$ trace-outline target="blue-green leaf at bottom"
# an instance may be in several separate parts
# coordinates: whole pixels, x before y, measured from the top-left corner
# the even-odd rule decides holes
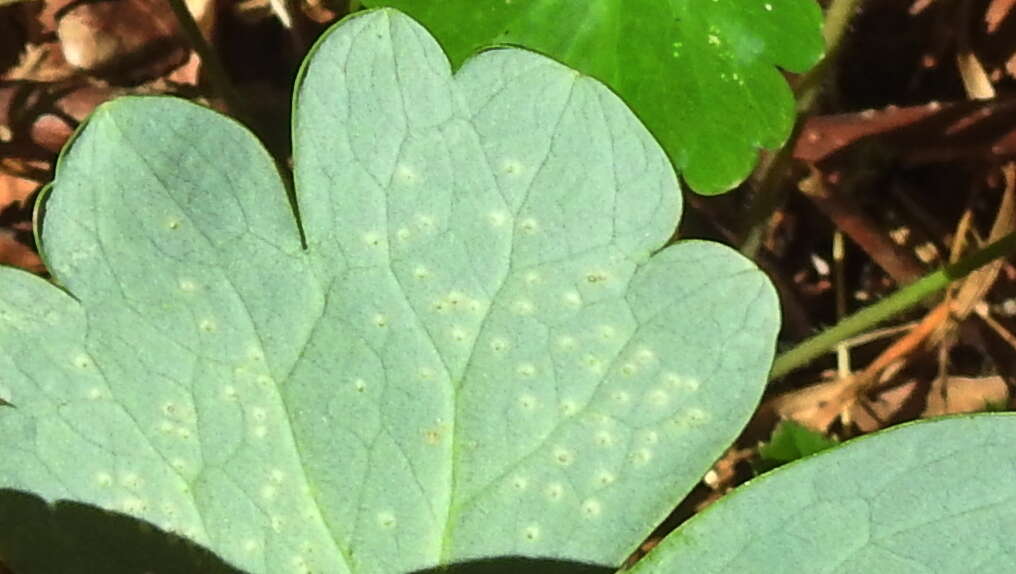
[[[790,572],[817,574],[874,572],[908,574],[913,573],[1016,572],[1016,416],[991,414],[946,418],[903,426],[846,443],[763,476],[721,500],[669,536],[633,569],[632,574]]]

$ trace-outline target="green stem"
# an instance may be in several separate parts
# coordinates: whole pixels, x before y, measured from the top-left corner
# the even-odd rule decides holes
[[[167,0],[184,34],[193,48],[199,55],[207,78],[211,84],[213,89],[224,102],[229,112],[235,117],[243,119],[242,106],[222,63],[215,51],[205,39],[193,17],[186,5],[185,0]]]
[[[784,182],[793,164],[793,144],[796,140],[806,118],[814,109],[827,74],[838,58],[841,45],[853,15],[857,13],[863,0],[833,0],[826,12],[823,30],[826,47],[826,57],[804,76],[798,86],[795,111],[797,115],[795,127],[786,145],[782,147],[768,164],[764,165],[758,178],[759,184],[746,218],[745,232],[740,251],[748,257],[754,259],[761,244],[761,239],[767,222],[774,211],[784,203],[788,194]]]
[[[948,286],[951,282],[964,277],[973,271],[998,258],[1016,252],[1016,232],[1013,232],[952,264],[946,266],[901,289],[879,302],[857,312],[821,333],[804,341],[789,351],[778,356],[775,361],[770,376],[771,381],[801,367],[830,350],[841,341],[868,330],[902,312],[915,306],[928,297]]]

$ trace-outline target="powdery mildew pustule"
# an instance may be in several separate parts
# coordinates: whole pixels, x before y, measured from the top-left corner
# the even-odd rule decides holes
[[[563,485],[559,483],[554,482],[549,484],[548,484],[545,490],[545,493],[548,499],[552,501],[558,501],[562,498],[564,491]]]

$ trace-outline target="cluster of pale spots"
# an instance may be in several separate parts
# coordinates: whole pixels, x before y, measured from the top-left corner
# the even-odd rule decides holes
[[[453,77],[438,45],[421,27],[395,11],[376,11],[346,20],[318,44],[298,86],[294,133],[296,194],[306,249],[273,162],[245,130],[209,111],[172,99],[127,99],[102,107],[63,156],[45,222],[43,248],[54,276],[72,296],[12,269],[0,272],[0,395],[18,407],[0,412],[0,485],[124,512],[201,543],[236,565],[254,572],[400,572],[477,557],[524,554],[617,565],[691,486],[736,433],[758,398],[771,357],[776,325],[774,292],[759,271],[726,247],[691,241],[659,252],[679,219],[680,197],[675,177],[662,151],[628,109],[604,87],[536,54],[512,49],[489,51],[472,59]]]

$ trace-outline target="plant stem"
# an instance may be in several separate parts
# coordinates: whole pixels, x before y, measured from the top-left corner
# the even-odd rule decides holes
[[[858,10],[864,0],[833,0],[826,12],[823,30],[826,47],[826,57],[804,76],[798,85],[795,110],[797,118],[794,129],[787,142],[768,163],[763,165],[755,181],[759,182],[747,215],[741,251],[747,257],[754,259],[761,244],[761,239],[767,222],[774,211],[784,203],[788,194],[784,182],[792,167],[794,146],[806,118],[814,109],[827,74],[838,58],[842,41],[853,16]]]
[[[912,284],[899,290],[881,301],[857,312],[821,333],[804,341],[789,351],[777,356],[770,374],[770,380],[777,379],[802,366],[832,349],[837,343],[864,331],[918,304],[931,295],[947,287],[952,281],[962,278],[982,266],[996,259],[1016,252],[1016,232],[1013,232],[954,263],[941,268],[929,274]]]
[[[184,0],[167,0],[184,34],[187,38],[191,46],[199,55],[206,75],[214,90],[223,101],[231,114],[239,119],[243,119],[242,106],[222,63],[217,54],[204,37],[188,8]]]

